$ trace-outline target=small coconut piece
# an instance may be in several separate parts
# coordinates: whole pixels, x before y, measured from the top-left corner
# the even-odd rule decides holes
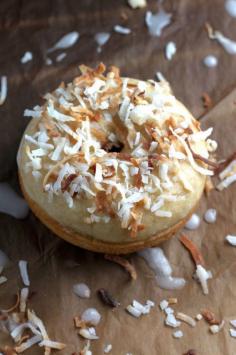
[[[6,282],[7,282],[7,277],[3,276],[0,276],[0,285]]]
[[[72,46],[76,43],[79,38],[79,33],[76,31],[74,31],[67,34],[62,37],[61,38],[55,45],[47,50],[48,53],[50,53],[56,50],[60,49],[64,49],[68,48]]]
[[[128,305],[126,308],[126,309],[128,312],[129,313],[133,316],[137,318],[139,318],[142,314],[142,312],[138,309],[132,306],[133,305]]]
[[[203,61],[204,65],[208,67],[209,68],[213,68],[217,66],[218,65],[218,61],[217,57],[216,57],[213,55],[209,55],[207,56],[203,59]]]
[[[195,319],[199,321],[202,320],[203,316],[201,314],[197,314],[195,317]]]
[[[232,329],[232,327],[229,331],[231,336],[232,337],[236,338],[236,329]]]
[[[178,319],[188,324],[193,327],[197,326],[196,325],[196,321],[193,318],[188,315],[185,314],[181,312],[178,312],[176,315],[176,319]]]
[[[146,0],[128,0],[128,3],[133,9],[146,7],[147,5],[147,4]]]
[[[120,34],[127,35],[131,33],[131,29],[129,28],[118,25],[115,25],[113,28],[115,32],[119,33]]]
[[[200,217],[196,214],[194,213],[190,218],[185,225],[185,229],[186,228],[190,230],[193,230],[197,229],[200,225],[200,221],[201,223]]]
[[[67,345],[60,342],[53,341],[48,339],[44,339],[46,340],[42,340],[39,344],[40,347],[44,347],[43,346],[48,348],[60,350],[64,349],[66,346]]]
[[[163,299],[160,303],[159,305],[161,310],[163,311],[164,310],[168,307],[169,304],[167,300]]]
[[[1,82],[0,97],[0,105],[3,105],[7,97],[8,86],[7,83],[7,78],[6,76],[2,76],[1,78]]]
[[[112,349],[112,345],[110,344],[108,344],[104,346],[104,348],[103,352],[106,354],[110,353]]]
[[[90,324],[94,326],[98,325],[101,319],[101,314],[94,308],[88,308],[83,312],[81,316],[81,320],[85,322],[86,323]]]
[[[173,297],[167,299],[169,305],[173,304],[177,304],[178,303],[178,299]]]
[[[225,238],[227,242],[233,246],[236,246],[236,236],[232,235],[227,235]]]
[[[26,51],[22,57],[21,59],[21,63],[24,64],[32,60],[33,58],[33,56],[32,52],[28,51]]]
[[[177,330],[179,331],[176,331],[172,334],[174,338],[178,339],[182,337],[183,337],[183,332],[181,330]]]
[[[149,32],[151,35],[160,37],[162,33],[163,29],[171,23],[172,14],[165,12],[162,8],[155,14],[150,11],[148,11],[146,12],[145,21],[148,28]]]
[[[235,320],[231,320],[230,323],[232,326],[236,328],[236,318]]]
[[[168,42],[165,48],[165,55],[168,61],[171,61],[176,52],[177,48],[176,50],[176,44],[174,42],[170,41],[171,42]]]
[[[84,338],[86,339],[93,340],[99,339],[99,338],[96,334],[95,328],[94,327],[91,327],[87,328],[82,328],[79,330],[79,334]]]
[[[219,325],[220,323],[220,321],[216,319],[215,314],[211,311],[207,309],[203,309],[201,313],[204,319],[211,325],[216,325],[214,324]]]
[[[73,291],[75,294],[81,298],[90,298],[91,292],[88,286],[84,283],[79,283],[74,285],[73,286]]]
[[[26,304],[29,294],[29,288],[27,287],[23,288],[22,287],[20,294],[20,312],[25,312],[26,310]]]
[[[175,328],[180,326],[181,324],[181,322],[177,320],[176,319],[173,313],[169,313],[166,318],[165,320],[165,324],[168,326]]]
[[[27,269],[28,262],[25,260],[20,260],[19,263],[19,268],[22,280],[25,286],[30,286],[30,282]]]
[[[203,292],[205,295],[209,293],[208,289],[207,280],[212,278],[212,274],[211,271],[207,271],[202,265],[197,265],[196,272],[197,279],[198,279],[202,287]]]
[[[209,209],[205,212],[204,217],[205,221],[210,224],[212,224],[216,222],[217,215],[217,211],[214,209]]]
[[[61,62],[67,55],[67,53],[63,52],[59,54],[56,58],[56,62]]]
[[[222,322],[218,325],[219,324],[214,324],[209,327],[211,328],[209,328],[211,333],[214,334],[218,333],[224,326],[225,322],[223,319]]]

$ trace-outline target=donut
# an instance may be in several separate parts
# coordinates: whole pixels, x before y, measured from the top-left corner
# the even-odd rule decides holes
[[[120,76],[119,68],[112,66],[107,71],[104,64],[100,63],[94,70],[82,64],[79,68],[82,73],[66,86],[63,81],[58,88],[44,96],[44,105],[25,110],[24,115],[32,118],[27,127],[22,138],[17,157],[20,184],[24,195],[35,215],[56,234],[71,243],[93,251],[118,254],[129,253],[147,247],[154,246],[174,235],[187,221],[197,206],[203,192],[207,177],[214,174],[207,162],[210,154],[215,146],[210,138],[212,128],[202,131],[199,123],[185,107],[174,96],[168,83],[164,80],[157,82],[153,80],[144,81]]]

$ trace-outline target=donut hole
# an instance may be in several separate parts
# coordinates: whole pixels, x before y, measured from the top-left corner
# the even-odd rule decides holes
[[[124,144],[122,142],[118,141],[119,142],[108,142],[102,146],[102,150],[103,148],[106,152],[110,153],[112,152],[116,152],[118,153],[122,151],[124,147]]]

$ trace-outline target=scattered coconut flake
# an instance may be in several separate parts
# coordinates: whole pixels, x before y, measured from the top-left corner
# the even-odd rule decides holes
[[[219,183],[216,187],[217,190],[221,191],[226,188],[230,186],[230,185],[236,181],[236,174],[235,174],[228,176],[228,177]]]
[[[81,319],[87,323],[92,324],[90,325],[96,326],[100,321],[101,320],[101,316],[99,312],[94,308],[88,308],[82,313],[81,318]]]
[[[217,211],[214,209],[209,209],[205,212],[204,217],[205,221],[208,223],[212,224],[216,222],[217,215]]]
[[[174,313],[174,310],[170,307],[166,307],[164,310],[164,311],[166,314],[167,315],[171,313]]]
[[[162,8],[155,14],[154,14],[150,11],[148,11],[146,12],[145,21],[148,28],[150,34],[154,36],[161,36],[162,32],[163,29],[171,23],[172,14],[165,12]]]
[[[147,263],[150,267],[150,268],[154,270],[157,282],[159,286],[159,287],[170,290],[177,289],[184,287],[185,283],[186,283],[184,279],[180,278],[172,277],[172,269],[170,265],[161,248],[155,247],[157,248],[149,248],[142,251],[138,253],[140,256],[144,258]]]
[[[56,61],[59,62],[61,62],[67,55],[67,53],[63,52],[61,53],[56,57]]]
[[[90,298],[90,296],[91,292],[89,288],[86,284],[82,283],[78,283],[73,286],[73,292],[78,296],[82,298]]]
[[[34,345],[38,343],[42,340],[42,336],[40,335],[36,335],[32,337],[25,342],[24,342],[19,346],[15,347],[16,352],[18,353],[22,353],[26,350],[30,348]]]
[[[205,295],[209,293],[208,289],[207,280],[212,278],[212,276],[211,272],[206,270],[202,265],[197,265],[196,271],[196,275],[202,287],[203,292]]]
[[[46,58],[45,64],[48,66],[52,65],[53,63],[52,59],[48,57],[49,58]]]
[[[79,330],[79,334],[84,338],[86,339],[93,340],[99,339],[99,338],[96,334],[95,328],[91,327],[87,328],[82,328]]]
[[[0,285],[6,282],[7,280],[8,279],[4,276],[0,276]]]
[[[165,320],[165,324],[168,326],[175,328],[180,326],[181,324],[181,322],[176,320],[176,319],[173,313],[169,313],[166,318]]]
[[[236,319],[234,320],[230,320],[230,324],[234,327],[236,328]]]
[[[128,3],[133,9],[146,7],[147,3],[146,0],[128,0]]]
[[[7,97],[7,92],[8,88],[7,81],[7,77],[5,76],[1,76],[1,82],[0,97],[0,105],[3,105]]]
[[[203,59],[203,61],[204,65],[210,68],[216,67],[218,65],[218,61],[217,57],[216,57],[213,55],[209,55],[207,56]]]
[[[195,316],[196,320],[198,320],[198,321],[202,320],[203,317],[200,313]]]
[[[170,41],[171,42],[168,42],[165,48],[165,53],[167,60],[171,61],[176,52],[177,48],[176,50],[176,44],[174,42]]]
[[[174,297],[169,297],[171,298],[167,298],[169,299],[167,300],[170,306],[172,304],[177,304],[178,303],[178,299]]]
[[[186,228],[190,230],[194,230],[197,229],[200,225],[200,217],[196,214],[194,213],[190,218],[185,225],[185,229]]]
[[[52,47],[47,50],[48,53],[50,53],[56,50],[61,49],[65,49],[70,47],[74,45],[79,38],[79,34],[76,30],[65,35]]]
[[[142,312],[138,309],[132,306],[133,305],[128,305],[126,308],[127,311],[133,316],[137,318],[139,318],[142,314]]]
[[[165,299],[161,301],[159,305],[161,310],[163,311],[164,310],[168,307],[169,304],[167,300],[166,301]]]
[[[19,268],[22,280],[25,286],[30,286],[29,276],[28,275],[27,266],[28,262],[24,260],[20,260],[19,263]]]
[[[196,325],[196,324],[195,320],[191,317],[183,313],[179,312],[176,314],[176,318],[188,324],[193,327],[197,326]]]
[[[172,334],[174,338],[180,339],[179,338],[183,337],[183,332],[181,330],[177,330],[179,331],[176,331]]]
[[[236,0],[226,0],[225,3],[225,9],[230,16],[235,17],[236,17]]]
[[[233,245],[231,246],[236,246],[236,236],[232,235],[227,235],[225,238],[229,244]]]
[[[103,350],[105,354],[109,353],[112,349],[112,345],[111,344],[107,344],[106,346],[105,344],[104,350]]]
[[[131,29],[118,25],[115,25],[113,28],[115,32],[116,32],[120,34],[127,35],[131,33]]]
[[[33,58],[33,56],[32,52],[28,51],[26,51],[22,57],[21,59],[21,63],[24,64],[32,60]]]
[[[11,187],[8,183],[3,182],[1,183],[0,184],[0,211],[18,219],[23,219],[27,216],[29,212],[29,208],[27,204],[24,199],[19,196]]]
[[[206,24],[206,26],[208,33],[209,38],[215,40],[224,48],[226,52],[232,55],[235,55],[236,53],[236,42],[228,38],[221,33],[221,32],[213,30],[213,28],[208,24]]]
[[[108,32],[100,32],[95,34],[94,38],[98,45],[97,51],[100,52],[101,52],[102,48],[109,40],[111,36],[112,35]]]
[[[159,72],[156,72],[156,77],[158,81],[162,82],[167,81],[166,79],[161,72],[157,71]]]
[[[229,330],[231,337],[232,337],[236,338],[236,329],[231,329],[233,328],[229,329]]]
[[[22,287],[20,294],[20,312],[25,312],[26,310],[26,304],[29,294],[29,288],[27,287],[23,288]]]
[[[54,349],[61,350],[65,348],[66,346],[66,345],[60,342],[53,341],[48,339],[46,339],[42,340],[39,344],[40,347],[46,346],[45,347]]]
[[[223,319],[222,321],[219,325],[215,324],[210,326],[210,328],[209,328],[212,334],[216,334],[217,333],[223,328],[225,323]]]

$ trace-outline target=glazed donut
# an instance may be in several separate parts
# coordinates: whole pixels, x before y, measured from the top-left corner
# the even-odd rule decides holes
[[[199,122],[195,120],[188,110],[174,97],[167,82],[144,81],[120,77],[118,68],[112,66],[105,75],[105,65],[101,64],[94,70],[84,65],[80,66],[81,74],[66,86],[63,82],[54,92],[44,95],[45,103],[41,106],[37,106],[32,110],[25,110],[24,115],[32,117],[23,136],[18,153],[18,162],[20,182],[25,197],[36,216],[58,235],[72,243],[94,251],[110,253],[126,253],[157,244],[173,235],[187,220],[195,208],[202,194],[207,176],[214,174],[205,162],[213,145],[208,138],[213,129],[201,131]]]

